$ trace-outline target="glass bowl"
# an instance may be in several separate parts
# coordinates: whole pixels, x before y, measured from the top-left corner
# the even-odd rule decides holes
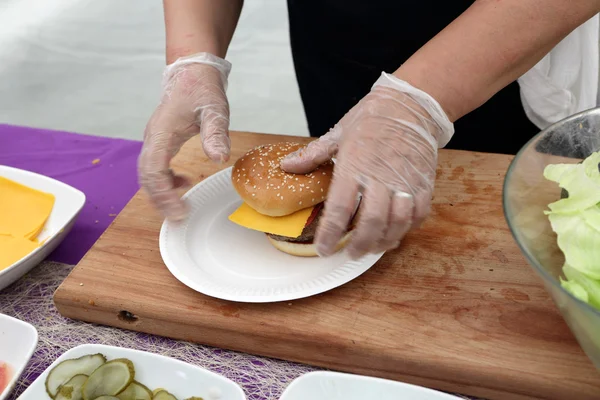
[[[568,325],[584,351],[598,369],[600,369],[600,311],[579,300],[561,287],[559,277],[565,277],[562,273],[564,257],[557,244],[557,236],[553,231],[547,216],[543,211],[548,209],[549,204],[560,199],[561,191],[557,183],[545,179],[543,175],[544,168],[549,164],[564,163],[578,163],[594,152],[600,150],[600,108],[595,108],[569,117],[546,128],[529,141],[518,153],[511,163],[504,181],[503,196],[504,214],[513,237],[530,264],[540,277]]]

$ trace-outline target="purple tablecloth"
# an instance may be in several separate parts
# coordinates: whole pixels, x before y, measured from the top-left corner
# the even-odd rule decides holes
[[[44,263],[0,293],[0,312],[19,318],[36,326],[40,338],[37,349],[9,400],[13,400],[64,351],[83,343],[99,343],[139,349],[174,357],[209,369],[228,377],[242,386],[249,400],[276,400],[291,380],[313,369],[307,366],[211,348],[204,346],[65,319],[56,310],[52,302],[52,294],[71,269],[89,249],[138,189],[136,174],[136,162],[141,146],[139,142],[94,137],[69,133],[4,125],[0,125],[0,164],[11,166],[43,174],[73,186],[84,192],[87,198],[85,206],[73,229],[63,243],[49,258],[49,262]]]
[[[137,157],[141,148],[141,142],[105,138],[61,132],[4,125],[0,125],[0,164],[35,172],[57,179],[82,191],[87,197],[85,205],[73,229],[65,240],[48,259],[56,261],[75,265],[89,249],[138,190],[136,169]]]
[[[227,351],[175,340],[65,319],[57,311],[52,302],[52,294],[71,269],[91,247],[114,218],[124,207],[138,189],[136,166],[141,142],[103,138],[62,132],[5,125],[0,125],[0,164],[15,167],[49,176],[79,189],[86,194],[86,203],[72,231],[46,262],[0,293],[0,311],[35,325],[40,338],[37,349],[9,400],[14,400],[61,354],[71,348],[84,343],[99,343],[148,351],[180,359],[224,375],[241,385],[250,400],[276,400],[289,382],[312,368],[295,364]]]

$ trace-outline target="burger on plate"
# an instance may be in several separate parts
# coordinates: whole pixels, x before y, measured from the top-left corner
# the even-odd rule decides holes
[[[285,142],[270,145],[262,145],[251,150],[237,160],[233,167],[231,177],[233,186],[243,201],[242,205],[229,216],[230,221],[249,229],[264,232],[271,244],[281,251],[292,255],[307,257],[318,256],[313,242],[319,219],[321,215],[333,174],[333,162],[327,162],[308,174],[292,174],[284,172],[279,165],[285,156],[303,147],[300,143]],[[346,245],[353,227],[353,220],[346,233],[338,243],[336,251],[340,250]]]

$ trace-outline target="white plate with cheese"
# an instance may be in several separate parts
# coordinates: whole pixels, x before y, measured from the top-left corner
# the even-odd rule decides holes
[[[46,258],[62,241],[71,229],[79,213],[85,204],[86,198],[82,192],[68,185],[51,178],[31,172],[15,168],[0,165],[0,214],[4,215],[0,224],[0,252],[0,291],[28,272]],[[11,239],[8,230],[17,235],[16,231],[25,229],[28,233],[18,232],[18,234],[37,240],[39,246],[35,247],[23,242],[7,242]],[[20,252],[18,257],[14,257],[10,252],[15,252],[17,247],[26,249]],[[37,226],[30,230],[28,226]],[[38,212],[34,212],[33,208],[37,208]]]
[[[160,234],[160,251],[166,266],[177,279],[192,289],[209,296],[230,301],[260,303],[285,301],[312,296],[338,287],[354,279],[366,271],[380,259],[383,253],[367,255],[353,262],[344,250],[328,258],[294,256],[281,252],[271,245],[263,232],[245,228],[230,221],[229,217],[243,202],[231,183],[231,166],[205,179],[187,192],[183,197],[189,208],[189,214],[186,220],[177,223],[164,221]]]

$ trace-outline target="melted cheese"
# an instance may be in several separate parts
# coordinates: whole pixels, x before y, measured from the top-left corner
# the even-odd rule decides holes
[[[257,212],[244,202],[240,207],[229,216],[229,220],[246,228],[262,232],[283,236],[294,238],[300,236],[313,209],[313,207],[301,210],[290,215],[279,217],[270,217]]]
[[[24,238],[15,237],[3,235],[0,241],[0,271],[10,266],[24,257],[36,249],[39,245],[37,242]]]
[[[15,237],[31,239],[37,236],[45,224],[54,205],[55,197],[51,194],[39,191],[20,184],[6,178],[0,177],[0,234],[9,235]]]

